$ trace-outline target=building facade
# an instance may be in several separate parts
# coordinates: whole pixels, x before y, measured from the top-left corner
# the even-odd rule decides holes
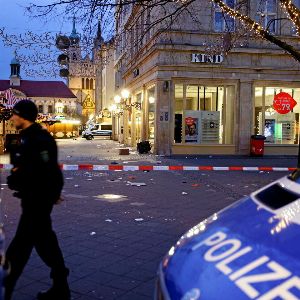
[[[236,19],[224,17],[221,11],[209,1],[196,0],[188,10],[193,12],[193,19],[187,11],[178,15],[175,22],[170,23],[162,18],[167,13],[176,10],[176,2],[164,7],[145,8],[135,5],[124,7],[117,12],[117,35],[115,67],[116,73],[116,94],[123,88],[130,90],[130,98],[121,100],[123,104],[123,123],[124,142],[134,147],[140,140],[151,140],[155,153],[167,155],[174,154],[249,154],[251,134],[262,134],[266,136],[265,154],[297,154],[299,141],[300,101],[300,65],[291,56],[272,44],[260,39],[250,32],[244,31]],[[265,0],[263,1],[249,1],[244,11],[273,33],[299,49],[298,38],[290,20],[287,20],[278,0]],[[274,98],[281,92],[287,93],[296,101],[296,105],[286,114],[281,114],[274,109]],[[227,4],[233,7],[238,4],[233,0],[226,0]]]

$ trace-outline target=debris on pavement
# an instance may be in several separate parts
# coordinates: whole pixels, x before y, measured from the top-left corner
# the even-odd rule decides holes
[[[110,219],[106,219],[105,222],[114,222]]]
[[[90,234],[91,236],[96,235],[96,232],[91,232]]]
[[[141,222],[145,220],[142,218],[136,218],[135,221],[137,222]]]
[[[107,180],[107,182],[120,182],[120,180],[118,179],[111,179]]]
[[[180,193],[183,195],[187,195],[189,193],[185,192]]]
[[[95,198],[99,200],[102,200],[111,203],[115,203],[124,201],[128,200],[128,197],[124,195],[110,194],[100,194],[102,195],[92,196]]]
[[[127,181],[127,185],[140,187],[141,186],[146,186],[146,183],[133,182]]]

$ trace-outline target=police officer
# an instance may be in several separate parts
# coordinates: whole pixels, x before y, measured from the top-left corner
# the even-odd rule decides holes
[[[70,292],[67,280],[69,272],[65,265],[62,253],[60,249],[56,235],[52,228],[51,218],[50,215],[54,204],[60,201],[60,195],[63,185],[63,177],[57,161],[57,147],[55,141],[48,131],[35,122],[38,112],[36,105],[31,100],[21,100],[14,107],[11,119],[18,130],[21,130],[19,144],[12,155],[13,167],[7,181],[9,188],[15,191],[14,196],[21,199],[22,212],[16,233],[6,252],[6,266],[8,267],[9,273],[4,282],[5,290],[5,300],[11,299],[12,294],[14,287],[24,268],[34,248],[47,266],[51,268],[50,276],[53,280],[53,285],[48,291],[39,293],[37,298],[41,300],[70,300]]]

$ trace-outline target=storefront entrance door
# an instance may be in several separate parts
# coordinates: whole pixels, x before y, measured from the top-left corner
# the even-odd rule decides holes
[[[135,110],[135,138],[136,144],[140,142],[141,140],[141,122],[142,117],[141,110]]]

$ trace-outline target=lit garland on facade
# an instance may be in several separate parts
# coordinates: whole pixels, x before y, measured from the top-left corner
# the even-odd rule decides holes
[[[300,27],[300,10],[293,4],[291,0],[281,0],[280,3],[281,7],[282,7],[285,9],[294,25],[295,26],[297,35],[299,35]]]
[[[239,12],[238,11],[231,8],[222,1],[220,0],[211,0],[211,1],[219,6],[223,12],[229,15],[230,17],[238,19],[240,21],[250,28],[250,30],[263,37],[265,37],[265,34],[269,32],[263,28],[260,24],[251,19],[250,17]],[[280,0],[280,4],[287,12],[291,20],[295,26],[298,34],[298,33],[300,29],[300,10],[293,4],[291,0]],[[180,2],[184,2],[186,1],[182,1]]]
[[[256,22],[248,16],[243,14],[238,11],[231,8],[223,1],[219,0],[211,0],[212,2],[219,6],[222,11],[231,17],[237,19],[247,27],[250,31],[267,40],[275,44],[292,55],[294,59],[300,62],[300,55],[299,51],[289,44],[273,35],[266,29],[263,26]],[[300,27],[300,22],[299,18],[300,14],[300,10],[293,4],[291,0],[280,0],[281,7],[285,9],[296,28],[298,34]]]

